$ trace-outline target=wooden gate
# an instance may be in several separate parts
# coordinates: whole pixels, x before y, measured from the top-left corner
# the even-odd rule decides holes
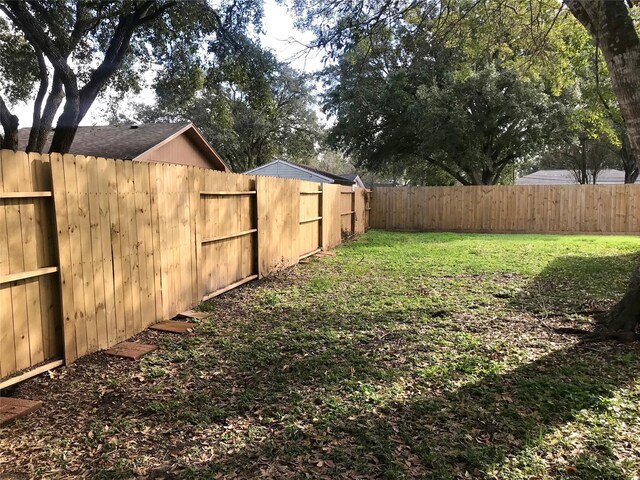
[[[254,177],[210,171],[202,171],[200,214],[197,231],[199,252],[197,253],[200,282],[200,297],[204,300],[211,298],[252,280],[258,277],[257,248],[257,226],[256,181]]]
[[[3,150],[0,159],[0,379],[27,369],[43,371],[62,364],[63,348],[61,317],[59,298],[59,282],[53,208],[51,173],[48,156],[30,156],[23,152],[15,153]],[[0,384],[4,387],[22,380],[20,375]]]
[[[299,222],[300,228],[298,234],[298,249],[301,260],[318,252],[322,249],[323,235],[323,197],[322,184],[303,181],[300,187],[300,207]]]

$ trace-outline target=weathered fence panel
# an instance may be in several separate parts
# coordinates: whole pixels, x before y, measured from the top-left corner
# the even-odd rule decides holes
[[[394,230],[517,233],[583,233],[606,234],[640,234],[640,185],[524,185],[520,186],[394,187],[376,187],[372,193],[371,227]]]

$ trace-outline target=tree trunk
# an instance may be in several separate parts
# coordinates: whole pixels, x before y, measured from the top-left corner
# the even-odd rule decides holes
[[[628,341],[636,339],[636,331],[640,314],[640,266],[638,266],[633,275],[626,293],[623,297],[610,313],[604,325],[606,334],[612,334],[622,340]]]
[[[17,150],[18,146],[18,129],[19,121],[18,117],[10,112],[2,98],[0,98],[0,123],[2,126],[4,131],[1,148],[6,149]]]
[[[65,96],[66,97],[64,109],[57,123],[49,151],[49,153],[69,153],[78,127],[79,106],[80,104],[77,89],[75,93],[71,95],[67,92]]]
[[[632,153],[635,158],[640,158],[640,40],[626,4],[624,0],[564,0],[576,19],[582,23],[597,43],[603,53],[611,78],[613,90],[616,96],[626,125]],[[613,310],[605,327],[618,337],[633,338],[640,322],[640,270],[636,269],[628,290],[622,299]]]
[[[634,184],[638,178],[640,174],[640,170],[637,166],[629,168],[625,168],[625,176],[624,183],[627,184]]]
[[[640,166],[631,149],[627,134],[623,132],[622,141],[622,145],[620,149],[619,154],[622,160],[623,167],[625,174],[625,184],[634,184],[640,173]]]
[[[33,147],[37,138],[37,133],[40,129],[42,117],[42,104],[46,95],[48,87],[48,72],[43,54],[40,49],[35,50],[38,64],[39,67],[40,83],[34,104],[32,119],[32,124],[30,132],[29,139],[26,149],[27,153],[34,151]]]
[[[32,127],[28,144],[27,151],[43,152],[57,112],[64,97],[61,80],[58,74],[54,74],[53,83],[46,102],[37,128]]]

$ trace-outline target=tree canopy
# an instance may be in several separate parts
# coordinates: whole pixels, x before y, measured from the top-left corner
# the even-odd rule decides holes
[[[103,0],[47,0],[36,2],[0,2],[0,10],[8,21],[0,24],[0,41],[7,54],[0,61],[0,70],[8,74],[1,93],[11,100],[22,100],[35,93],[33,123],[28,151],[41,151],[59,108],[63,105],[51,144],[51,151],[64,152],[69,150],[78,125],[98,96],[110,87],[121,93],[139,88],[142,77],[152,63],[162,66],[182,61],[188,64],[198,63],[209,53],[221,59],[239,47],[240,40],[250,26],[259,25],[262,14],[262,2],[258,0],[243,2],[224,2],[215,6],[205,1],[151,0],[136,2]],[[4,146],[14,149],[17,124],[5,101],[0,96],[0,117],[4,131]]]
[[[236,171],[245,171],[279,157],[297,161],[310,161],[315,155],[323,134],[314,109],[315,99],[311,79],[276,59],[272,54],[254,43],[249,43],[236,55],[230,55],[218,64],[206,66],[194,66],[186,70],[169,69],[159,76],[155,82],[156,104],[150,107],[144,106],[138,109],[138,118],[144,121],[162,121],[192,120],[201,128],[204,134]]]
[[[325,108],[337,118],[330,135],[332,144],[354,156],[359,164],[374,170],[384,169],[391,163],[410,165],[413,173],[440,170],[461,184],[493,184],[499,182],[508,166],[542,152],[549,143],[553,143],[566,122],[569,113],[565,99],[571,79],[567,72],[570,66],[563,52],[557,51],[558,33],[551,35],[547,27],[558,20],[577,27],[566,15],[558,19],[558,5],[550,5],[539,15],[546,23],[536,29],[531,41],[520,19],[521,28],[508,28],[522,12],[510,12],[502,25],[487,25],[484,11],[475,13],[464,10],[465,2],[458,2],[457,9],[420,11],[377,27],[364,38],[354,40],[342,50],[336,65],[327,69],[328,85]],[[562,35],[565,42],[573,33],[565,31]],[[424,175],[419,175],[413,180],[424,183]],[[485,2],[485,9],[492,10],[492,2]],[[531,63],[533,54],[542,61]]]

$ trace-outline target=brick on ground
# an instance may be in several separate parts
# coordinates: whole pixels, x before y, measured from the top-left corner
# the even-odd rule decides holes
[[[137,360],[143,356],[159,348],[155,345],[124,341],[105,351],[105,354],[129,359],[133,360]]]
[[[37,410],[42,406],[43,402],[9,397],[0,397],[0,425],[3,425],[13,421],[18,418],[29,414]]]
[[[154,330],[165,332],[183,334],[191,331],[194,326],[192,322],[171,320],[167,321],[160,322],[149,327]]]

